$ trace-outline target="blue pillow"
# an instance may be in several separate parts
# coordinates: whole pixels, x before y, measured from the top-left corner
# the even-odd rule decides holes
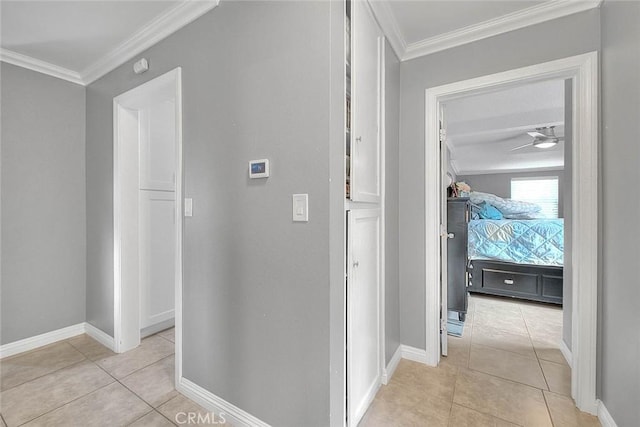
[[[493,206],[485,202],[480,205],[479,215],[481,219],[501,220],[503,219],[503,215],[500,210]]]

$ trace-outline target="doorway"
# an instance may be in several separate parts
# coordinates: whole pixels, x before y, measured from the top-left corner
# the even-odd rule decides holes
[[[181,69],[177,68],[114,98],[114,295],[114,330],[115,352],[122,353],[137,347],[143,337],[175,325],[176,363],[176,379],[181,376],[182,231],[182,124]]]
[[[596,357],[597,279],[597,134],[598,130],[597,91],[597,52],[586,54],[428,89],[426,93],[425,165],[426,175],[426,225],[425,230],[426,258],[426,336],[428,364],[436,366],[440,360],[440,342],[443,323],[442,315],[446,315],[446,306],[442,311],[441,296],[441,275],[440,254],[443,238],[448,237],[442,231],[440,214],[441,210],[443,182],[440,148],[440,107],[444,102],[472,94],[491,92],[499,87],[505,88],[524,83],[531,83],[555,79],[567,79],[571,81],[573,106],[572,129],[574,140],[571,153],[573,161],[572,180],[574,186],[571,223],[573,232],[571,239],[572,250],[572,315],[571,394],[580,410],[595,414],[597,409],[595,390]]]

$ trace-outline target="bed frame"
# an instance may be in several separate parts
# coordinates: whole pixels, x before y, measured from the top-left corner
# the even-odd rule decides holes
[[[468,275],[469,279],[467,291],[471,292],[502,296],[558,304],[562,305],[563,291],[563,267],[557,266],[547,266],[516,264],[505,262],[482,260],[471,260],[468,264]]]

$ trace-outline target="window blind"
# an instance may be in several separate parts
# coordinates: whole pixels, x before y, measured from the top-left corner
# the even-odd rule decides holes
[[[558,177],[545,177],[541,178],[511,178],[511,199],[525,201],[537,204],[542,207],[538,217],[545,218],[558,218],[558,196],[559,190]]]

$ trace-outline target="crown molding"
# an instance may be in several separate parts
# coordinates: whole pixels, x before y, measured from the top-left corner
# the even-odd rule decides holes
[[[599,7],[603,0],[556,0],[550,1],[477,24],[465,27],[454,31],[413,43],[408,44],[402,59],[404,61],[487,38],[504,33],[566,16]]]
[[[6,49],[0,47],[0,61],[45,74],[77,84],[84,85],[84,82],[79,73],[41,60]]]
[[[399,59],[402,59],[407,49],[407,44],[397,21],[388,1],[368,1],[369,4],[379,24],[391,46]]]
[[[160,15],[143,27],[131,37],[97,61],[85,69],[81,74],[85,84],[89,84],[121,65],[193,21],[219,5],[219,0],[202,1],[198,0],[185,0],[173,8]]]
[[[158,16],[139,30],[132,36],[81,72],[71,70],[12,51],[0,48],[0,60],[15,65],[85,86],[91,83],[162,40],[219,5],[219,0],[185,0],[179,4]]]
[[[378,22],[398,57],[403,61],[409,60],[511,31],[599,7],[604,0],[550,0],[539,5],[524,9],[496,18],[416,42],[407,43],[393,12],[389,4],[390,0],[374,0],[369,2]]]

